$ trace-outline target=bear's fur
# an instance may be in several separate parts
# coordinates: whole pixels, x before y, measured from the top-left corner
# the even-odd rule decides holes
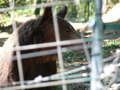
[[[45,43],[54,42],[56,41],[55,37],[54,28],[53,22],[52,13],[51,7],[46,7],[43,15],[40,17],[34,20],[31,20],[22,25],[16,30],[15,30],[5,43],[3,47],[3,49],[0,54],[0,85],[4,85],[7,87],[9,87],[9,85],[5,85],[6,83],[11,82],[19,81],[20,78],[19,77],[18,69],[17,60],[12,60],[14,55],[16,55],[16,51],[13,51],[13,49],[16,45],[17,40],[20,40],[19,41],[20,46],[28,45]],[[57,54],[50,54],[52,55],[47,55],[30,58],[22,59],[22,63],[23,69],[24,80],[32,80],[39,75],[46,76],[48,76],[56,73],[57,72],[56,65]],[[58,12],[57,17],[58,24],[60,36],[60,39],[61,41],[66,40],[77,39],[81,37],[79,35],[74,29],[64,18],[67,13],[67,8],[66,6]],[[54,49],[57,47],[50,47],[48,48],[40,48],[28,50],[23,50],[19,53],[23,54],[35,52],[47,50]],[[48,87],[46,88],[37,88],[33,90],[51,90],[52,88],[53,87]],[[73,45],[68,45],[71,46]],[[18,39],[17,38],[18,35]],[[29,90],[31,90],[30,88]]]

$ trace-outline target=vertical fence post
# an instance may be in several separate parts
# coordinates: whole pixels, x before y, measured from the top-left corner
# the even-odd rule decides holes
[[[25,87],[24,86],[24,81],[23,70],[22,66],[23,67],[22,65],[22,61],[21,54],[20,50],[16,50],[16,54],[18,67],[18,71],[20,80],[21,88]],[[12,22],[13,24],[12,25],[13,31],[16,30],[16,26],[17,28],[15,20],[14,11],[12,11],[11,16]],[[10,8],[14,8],[14,0],[9,0],[10,6]],[[17,35],[16,39],[17,37],[17,42],[15,43],[16,45],[15,49],[17,47],[20,48],[20,47],[18,39],[18,33],[17,31]],[[23,90],[25,89],[20,89]]]
[[[92,57],[91,61],[92,59],[91,64],[91,85],[90,89],[93,90],[100,90],[99,83],[100,85],[99,80],[99,75],[101,70],[102,62],[101,64],[102,56],[102,52],[100,40],[100,36],[102,35],[103,26],[102,23],[101,14],[102,4],[102,0],[94,0],[95,10],[95,22],[93,34],[92,49]]]

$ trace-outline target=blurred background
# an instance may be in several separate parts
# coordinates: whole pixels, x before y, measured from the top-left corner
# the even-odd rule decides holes
[[[73,3],[65,4],[68,8],[68,13],[65,19],[71,23],[75,29],[76,30],[79,32],[83,31],[85,33],[85,37],[89,38],[92,37],[92,30],[87,28],[86,27],[87,22],[93,20],[95,15],[94,0],[80,0],[80,2],[78,3]],[[120,5],[119,0],[103,0],[102,17],[104,23],[120,23],[120,11],[119,13]],[[118,48],[120,48],[120,31],[106,31],[103,33],[106,37],[108,34],[109,39],[107,38],[101,41],[102,45],[102,53],[104,58],[109,57],[115,54],[115,50]],[[71,52],[67,52],[63,54],[64,62],[64,66],[66,70],[70,70],[81,66],[84,65],[88,65],[87,59],[84,51],[82,52],[77,52],[73,51]],[[42,15],[44,11],[44,7],[38,8],[32,7],[28,7],[30,8],[20,9],[14,10],[15,18],[14,18],[17,25],[17,27],[18,27],[25,22],[31,19],[34,19]],[[11,13],[14,11],[6,11],[4,12],[0,12],[0,47],[2,47],[2,46],[7,39],[11,34],[13,31],[12,23],[13,24],[11,17]],[[43,4],[47,3],[56,2],[58,3],[66,0],[14,0],[14,6],[16,7],[20,7],[34,4],[35,5],[39,4]],[[90,90],[88,89],[89,85],[89,82],[85,83],[69,84],[68,85],[68,90]],[[0,9],[4,8],[8,8],[10,7],[10,3],[8,3],[12,0],[1,0],[0,3]],[[56,13],[65,5],[57,5],[55,8],[55,13]],[[90,73],[90,69],[88,67],[87,69],[80,72],[80,73],[84,73],[85,72]],[[61,86],[59,87],[60,86],[56,87],[56,90],[61,90]],[[89,42],[89,48],[91,48],[91,42]],[[91,50],[89,50],[89,54],[91,55]],[[58,73],[59,71],[59,65],[58,67]],[[104,81],[107,82],[107,83],[110,81]],[[70,0],[68,1],[72,1],[74,0]],[[106,83],[104,84],[108,85]],[[113,36],[110,36],[111,35]]]

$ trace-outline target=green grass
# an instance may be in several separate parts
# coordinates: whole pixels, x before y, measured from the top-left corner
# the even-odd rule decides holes
[[[104,48],[106,49],[110,49],[108,48],[113,49],[118,48],[120,45],[120,40],[111,40],[108,42],[106,42],[106,44]]]
[[[111,51],[120,47],[120,40],[110,40],[106,42],[105,42],[102,48],[102,52],[104,56],[108,56],[109,55],[110,56],[111,55]],[[81,60],[83,60],[85,57],[84,53],[82,54],[83,53],[79,54],[81,53],[78,54],[78,52],[72,51],[71,52],[67,52],[63,54],[64,61],[69,63],[78,62]],[[67,87],[68,90],[80,90],[78,89],[82,90],[86,90],[87,87],[85,87],[84,83],[78,83],[76,84],[68,84]],[[56,85],[55,90],[62,90],[62,87],[61,86],[57,86]],[[82,73],[87,72],[85,73],[90,72],[90,69],[88,69],[84,71],[79,72]]]
[[[82,54],[78,52],[74,51],[70,51],[65,53],[64,52],[63,57],[66,62],[78,62],[79,60],[83,60],[85,57],[84,53]]]
[[[103,48],[103,50],[102,51],[104,56],[111,54],[111,52],[115,49],[120,48],[120,40],[111,40],[109,41],[104,43]]]
[[[30,8],[28,9],[24,9],[16,10],[15,13],[16,13],[20,16],[24,15],[29,16],[34,15],[34,10],[36,9]]]
[[[74,62],[78,62],[84,60],[86,58],[84,52],[82,54],[81,52],[69,51],[70,52],[65,52],[63,55],[64,61],[67,62],[71,63]],[[114,50],[117,50],[115,49],[120,48],[120,40],[110,40],[106,42],[104,42],[102,49],[103,56],[107,56],[114,52]],[[91,54],[90,53],[90,55],[91,55]]]

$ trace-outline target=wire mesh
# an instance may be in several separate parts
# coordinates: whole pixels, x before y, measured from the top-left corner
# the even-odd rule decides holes
[[[6,12],[11,11],[12,30],[15,32],[6,42],[0,52],[0,66],[1,64],[0,71],[1,69],[0,74],[2,78],[0,78],[0,84],[1,88],[0,89],[9,90],[19,90],[17,89],[24,90],[26,89],[31,90],[31,89],[38,90],[51,90],[51,86],[58,86],[53,88],[56,90],[91,90],[107,90],[111,85],[117,81],[118,76],[118,70],[119,52],[120,54],[119,48],[116,54],[108,57],[105,57],[105,59],[102,59],[102,46],[103,48],[107,45],[105,41],[105,40],[109,38],[118,38],[120,34],[116,35],[101,36],[104,27],[101,25],[103,25],[100,14],[101,10],[100,8],[99,1],[93,1],[95,2],[95,6],[96,14],[94,27],[93,37],[89,38],[85,38],[85,36],[84,32],[77,33],[70,25],[69,29],[61,23],[65,23],[67,25],[68,25],[68,20],[72,20],[71,21],[75,20],[75,22],[82,22],[83,18],[81,20],[81,15],[85,15],[80,11],[77,12],[77,16],[74,18],[69,17],[69,18],[66,16],[67,21],[62,20],[61,19],[62,14],[57,13],[59,14],[56,15],[57,12],[55,11],[56,7],[59,9],[57,6],[60,6],[60,8],[67,5],[68,6],[73,6],[70,4],[74,4],[73,7],[76,6],[77,10],[79,9],[82,2],[90,2],[90,0],[59,0],[61,1],[53,0],[47,1],[44,0],[45,3],[25,5],[26,6],[14,6],[14,0],[9,0],[9,7],[5,8],[0,8],[0,12]],[[32,8],[44,8],[51,7],[51,17],[53,21],[53,23],[52,23],[54,31],[49,32],[47,35],[52,32],[52,36],[48,38],[47,36],[47,42],[41,42],[45,40],[45,38],[41,39],[36,38],[41,41],[37,44],[34,40],[30,42],[35,42],[34,44],[24,44],[22,45],[19,38],[26,38],[22,37],[18,37],[22,34],[18,31],[20,27],[18,29],[18,25],[16,22],[16,15],[15,10]],[[31,69],[25,72],[26,69],[28,64],[32,64],[29,61],[33,63],[35,62],[36,57],[41,57],[42,62],[40,62],[41,67],[45,67],[45,70],[38,72],[43,68],[37,68],[33,66],[29,67]],[[65,32],[61,34],[61,29],[65,29],[67,33],[71,33],[68,31],[72,28],[72,33],[79,36],[72,39],[71,37],[67,37],[67,39],[61,41],[62,34],[66,33]],[[45,57],[49,58],[49,55],[53,55],[58,57],[59,58],[54,58],[48,63],[44,64],[46,59],[42,58]],[[15,66],[13,65],[17,65],[18,72],[18,74],[14,79],[14,73],[17,73],[15,72],[11,72],[11,69]],[[43,9],[43,13],[41,14],[42,20],[41,18],[39,22],[44,21],[44,17],[42,15],[46,14],[45,13],[45,9]],[[28,79],[25,78],[29,76],[31,75],[35,75],[34,74],[38,74],[32,78]],[[50,74],[45,75],[41,75],[41,72],[50,72]],[[52,73],[53,71],[50,71],[52,67],[52,70],[56,70],[57,68],[57,73]],[[26,65],[25,65],[23,60],[27,60],[28,61]],[[34,26],[34,24],[38,25],[37,24],[36,22],[29,24]],[[53,36],[54,36],[54,40],[49,42],[49,39],[50,41],[52,37]],[[55,67],[53,66],[49,66],[50,63],[53,63],[51,65],[55,65],[54,63],[56,63]],[[45,27],[49,27],[50,29],[49,23],[44,26]],[[61,12],[63,13],[65,9],[65,7],[64,7]],[[17,60],[16,64],[13,62]],[[68,12],[69,15],[72,12]],[[27,25],[23,27],[27,28]],[[92,49],[92,55],[90,54]],[[37,62],[36,66],[37,66],[39,62]],[[3,71],[4,68],[7,71]],[[4,78],[3,75],[7,75]],[[62,22],[58,21],[60,19]],[[17,37],[12,37],[15,35]],[[48,14],[49,17],[49,11],[47,14]],[[8,40],[11,38],[11,41]],[[90,8],[86,8],[86,10],[88,9]],[[72,15],[74,16],[76,13]],[[111,68],[111,70],[107,69]],[[106,84],[105,82],[107,82],[107,86]],[[61,26],[58,25],[62,24]],[[33,29],[30,30],[34,30],[34,27]],[[29,26],[28,29],[30,29]],[[107,80],[110,79],[110,81]],[[89,17],[89,12],[88,15]],[[23,35],[26,36],[28,35]],[[90,42],[93,41],[92,43]],[[13,63],[8,63],[11,62]],[[108,63],[110,64],[105,64]],[[3,79],[5,78],[6,80]],[[1,82],[3,81],[4,83]],[[90,84],[91,81],[91,86]]]

